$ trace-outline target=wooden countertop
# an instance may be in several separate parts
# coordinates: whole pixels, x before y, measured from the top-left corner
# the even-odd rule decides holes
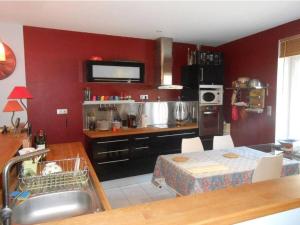
[[[132,135],[141,134],[154,133],[161,132],[176,131],[193,129],[197,129],[198,127],[199,126],[195,123],[191,123],[193,124],[184,125],[179,127],[165,128],[148,127],[146,128],[135,128],[121,129],[115,132],[109,131],[84,131],[84,134],[88,137],[92,139],[95,138],[112,137],[121,136]]]
[[[51,150],[50,151],[47,155],[46,159],[49,160],[56,160],[68,158],[73,158],[77,156],[78,153],[78,155],[86,160],[88,165],[91,178],[95,187],[95,189],[105,211],[106,210],[110,210],[111,208],[110,204],[106,196],[103,188],[101,184],[98,179],[97,175],[92,165],[84,148],[80,142],[71,142],[73,143],[53,144],[47,147]]]
[[[50,223],[47,225],[77,225],[84,224],[95,225],[99,224],[104,225],[139,225],[143,224],[152,225],[219,225],[232,224],[251,219],[295,208],[300,207],[300,175],[252,184],[246,184],[239,187],[226,189],[187,196],[144,204],[134,206],[125,208],[115,209],[109,211],[76,217]]]
[[[5,134],[5,135],[0,133],[0,172],[2,175],[2,171],[4,166],[6,162],[14,156],[22,144],[23,139],[26,137],[26,133],[18,134]]]
[[[74,142],[72,143],[54,144],[48,146],[50,151],[47,155],[47,160],[55,160],[73,157],[76,157],[78,153],[79,156],[85,158],[89,167],[90,175],[95,187],[95,189],[104,209],[109,211],[111,208],[110,204],[106,196],[102,186],[98,179],[98,178],[88,157],[84,148],[80,142]],[[1,154],[0,161],[1,173],[4,166],[7,161],[15,155],[21,145],[23,140],[26,136],[26,134],[22,134],[16,135],[10,134],[4,135],[0,134],[0,156]]]

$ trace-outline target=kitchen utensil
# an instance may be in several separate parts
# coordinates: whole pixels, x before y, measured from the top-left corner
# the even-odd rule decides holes
[[[246,83],[251,79],[248,77],[239,77],[237,80],[241,83]]]
[[[233,121],[237,121],[239,117],[238,115],[238,111],[237,106],[233,105],[232,108],[232,119]]]
[[[286,139],[282,140],[278,140],[278,141],[281,145],[281,149],[284,151],[292,151],[293,149],[293,143],[297,141],[298,140],[292,139]]]
[[[251,79],[248,83],[248,87],[251,88],[255,88],[260,89],[258,88],[263,88],[264,86],[260,80],[256,79]]]
[[[121,122],[117,121],[113,121],[112,124],[112,129],[116,129],[117,130],[121,128]]]
[[[248,84],[248,83],[250,79],[249,77],[239,77],[237,81],[239,82],[239,86],[242,88],[247,88]]]
[[[144,128],[148,126],[148,116],[146,114],[142,114],[141,117],[141,127]]]
[[[106,130],[109,130],[109,122],[106,120],[99,120],[101,121],[97,121],[97,129],[100,130],[104,130],[102,131]]]
[[[93,117],[89,117],[88,122],[89,120],[89,130],[95,130],[96,128],[96,117],[92,116]]]
[[[128,115],[127,118],[128,127],[131,128],[136,128],[137,127],[136,116],[137,115],[130,114],[132,115]]]
[[[49,175],[49,174],[62,172],[62,168],[54,162],[49,162],[51,163],[47,163],[44,168],[42,172],[42,175]]]
[[[188,115],[188,112],[186,103],[185,103],[181,101],[178,102],[177,101],[175,105],[174,116],[176,120],[177,121],[181,122],[187,119]]]

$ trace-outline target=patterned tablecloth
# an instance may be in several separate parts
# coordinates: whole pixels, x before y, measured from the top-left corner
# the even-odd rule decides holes
[[[246,147],[236,147],[238,148],[223,150],[215,150],[182,154],[162,155],[158,157],[155,167],[152,180],[153,184],[161,184],[164,182],[178,193],[182,195],[186,195],[194,193],[205,192],[225,188],[231,186],[237,186],[246,183],[251,183],[253,173],[259,158],[270,155],[270,153],[266,153]],[[284,158],[282,172],[282,176],[286,176],[299,174],[299,161]],[[172,160],[173,156],[187,156],[189,159],[185,162],[176,162]],[[234,153],[238,155],[238,158],[227,158],[222,155],[227,153]]]

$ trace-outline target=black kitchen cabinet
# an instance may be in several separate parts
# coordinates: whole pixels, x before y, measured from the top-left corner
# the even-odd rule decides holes
[[[183,66],[182,68],[181,79],[181,85],[183,85],[183,88],[181,92],[181,99],[185,101],[198,101],[199,99],[199,85],[202,84],[206,84],[210,85],[215,84],[223,85],[224,81],[224,66],[222,65],[189,65],[187,66]]]
[[[190,130],[173,131],[123,136],[104,138],[88,139],[88,154],[91,160],[100,180],[102,181],[138,175],[149,173],[153,172],[156,160],[159,155],[177,153],[181,153],[181,142],[182,138],[198,137],[198,129],[188,129]]]
[[[199,84],[216,84],[223,85],[224,81],[224,66],[222,65],[203,65],[205,66],[199,65],[189,65],[187,66],[183,66],[182,71],[182,77],[181,81],[183,86],[189,87],[193,89],[197,89],[199,88]]]
[[[97,160],[99,162],[104,162],[120,160],[127,159],[129,158],[129,138],[127,137],[123,137],[125,138],[111,139],[97,140],[92,143],[92,150],[93,160]]]
[[[181,151],[181,144],[182,138],[191,138],[197,136],[198,132],[199,131],[193,130],[187,130],[189,131],[176,132],[160,133],[156,135],[153,139],[152,148],[154,150],[160,154],[169,154],[180,153]]]

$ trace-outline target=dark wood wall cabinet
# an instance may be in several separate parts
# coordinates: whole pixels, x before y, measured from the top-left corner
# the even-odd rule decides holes
[[[151,133],[134,135],[88,139],[88,153],[91,160],[100,180],[102,181],[139,175],[153,172],[156,160],[159,155],[177,153],[181,153],[181,144],[182,138],[189,138],[198,136],[198,129],[188,129],[190,130],[172,131],[167,132]]]
[[[96,61],[90,60],[86,62],[87,75],[86,80],[89,82],[115,82],[138,83],[143,83],[144,81],[145,66],[144,63],[135,62],[121,61]]]

